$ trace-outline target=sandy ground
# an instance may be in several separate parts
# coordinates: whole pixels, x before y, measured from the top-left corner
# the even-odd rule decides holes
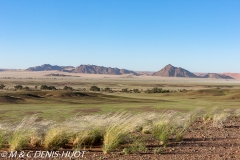
[[[188,78],[170,77],[166,77],[148,76],[144,75],[140,76],[124,75],[114,75],[94,74],[88,74],[74,73],[70,73],[58,71],[40,71],[36,72],[30,71],[18,70],[16,71],[1,71],[0,74],[0,80],[5,78],[8,77],[12,79],[27,78],[27,79],[31,78],[35,79],[42,78],[47,78],[66,79],[70,79],[74,80],[79,79],[105,79],[126,80],[124,79],[135,81],[152,81],[171,82],[182,82],[186,83],[191,82],[216,83],[239,83],[240,85],[240,80],[233,80],[217,79],[207,78],[209,79],[199,78]],[[65,77],[57,76],[45,76],[49,74],[60,74],[69,75]],[[75,77],[78,76],[80,77]]]

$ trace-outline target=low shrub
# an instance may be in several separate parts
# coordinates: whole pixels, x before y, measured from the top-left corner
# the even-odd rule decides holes
[[[41,85],[40,89],[43,90],[55,90],[57,89],[53,86]]]
[[[69,86],[64,86],[63,90],[73,91],[73,88]]]
[[[96,86],[91,86],[90,89],[92,91],[100,91],[100,88]]]
[[[124,90],[123,88],[121,92],[129,92],[128,88],[124,88]]]
[[[23,87],[24,90],[29,90],[31,89],[27,86]]]
[[[135,93],[139,93],[142,92],[138,89],[133,89],[133,92]]]
[[[106,92],[112,92],[112,89],[108,87],[107,87],[103,90]]]
[[[23,88],[23,86],[21,85],[15,85],[14,88],[18,90],[24,89]]]
[[[148,93],[167,93],[171,91],[169,90],[164,90],[161,88],[156,88],[158,87],[155,88],[146,90],[145,92]]]
[[[1,84],[0,85],[0,89],[4,89],[5,87],[5,85]]]

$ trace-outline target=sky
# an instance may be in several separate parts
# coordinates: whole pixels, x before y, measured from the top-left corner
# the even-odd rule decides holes
[[[193,72],[214,72],[218,73],[227,72],[233,72],[240,73],[240,0],[123,0],[20,0],[0,0],[0,68],[12,68],[23,69],[44,64],[48,64],[64,66],[77,66],[83,64],[90,64],[109,67],[123,68],[138,71],[158,71],[166,65],[171,64],[177,67],[181,67]]]

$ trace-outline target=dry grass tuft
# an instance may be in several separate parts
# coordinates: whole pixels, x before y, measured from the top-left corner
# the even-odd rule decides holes
[[[0,124],[0,149],[9,144],[9,150],[12,151],[21,150],[28,146],[33,147],[43,147],[47,150],[57,150],[64,147],[68,143],[73,143],[74,149],[90,147],[97,144],[101,144],[104,154],[110,153],[118,148],[122,144],[127,145],[125,144],[131,145],[123,150],[124,154],[144,152],[147,148],[143,139],[146,135],[144,134],[151,134],[147,136],[159,140],[159,148],[153,153],[162,153],[162,147],[167,146],[170,139],[177,141],[182,141],[185,133],[198,118],[202,118],[205,123],[210,122],[216,127],[223,127],[225,122],[229,117],[238,115],[239,111],[227,110],[222,111],[216,108],[212,108],[204,112],[201,110],[196,110],[185,113],[181,113],[176,111],[165,111],[161,113],[149,112],[135,114],[128,112],[120,112],[98,115],[93,115],[81,116],[77,115],[68,119],[61,124],[51,121],[37,121],[37,115],[25,118],[18,124]]]
[[[69,138],[65,130],[66,129],[64,129],[60,127],[55,127],[57,128],[52,128],[47,131],[44,139],[44,148],[48,150],[57,150],[62,147],[68,142]]]

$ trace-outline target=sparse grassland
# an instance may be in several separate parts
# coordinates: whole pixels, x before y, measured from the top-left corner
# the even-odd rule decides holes
[[[50,121],[43,120],[39,121],[37,115],[26,117],[19,123],[10,124],[1,124],[1,130],[0,135],[2,138],[0,142],[2,149],[8,149],[9,151],[24,150],[30,148],[39,148],[52,151],[71,147],[72,150],[77,149],[92,150],[90,149],[100,145],[103,154],[108,154],[112,152],[121,152],[126,155],[136,153],[147,153],[160,154],[170,145],[183,142],[187,132],[195,132],[192,127],[197,123],[201,122],[205,125],[203,117],[208,113],[212,114],[214,118],[208,121],[207,127],[210,125],[216,128],[223,128],[227,121],[237,118],[234,114],[237,111],[233,109],[222,111],[215,109],[209,111],[205,110],[193,110],[185,113],[171,110],[160,112],[159,113],[153,112],[134,113],[122,111],[123,112],[110,113],[91,115],[77,115],[62,122]],[[149,142],[155,144],[154,147],[149,147]],[[148,126],[148,132],[142,132]],[[11,135],[7,138],[3,138],[5,135]],[[1,132],[5,129],[5,133]]]
[[[175,110],[184,112],[196,109],[197,108],[202,108],[209,109],[207,108],[217,107],[222,109],[227,108],[238,108],[240,97],[236,97],[240,94],[240,90],[234,89],[221,89],[221,96],[218,89],[209,89],[207,90],[202,90],[183,92],[159,93],[112,93],[69,91],[22,91],[24,90],[16,91],[5,91],[0,93],[0,110],[1,120],[3,121],[7,120],[7,122],[12,121],[21,120],[24,116],[36,114],[41,118],[53,120],[62,121],[69,117],[78,113],[84,115],[89,114],[113,112],[121,110],[131,111],[136,113],[139,112],[151,111],[160,112],[167,109]],[[205,115],[206,118],[212,115]],[[59,116],[53,116],[57,114]]]
[[[0,148],[10,150],[23,150],[27,148],[40,148],[46,150],[73,149],[85,149],[100,148],[101,153],[107,154],[112,153],[119,152],[126,155],[132,154],[149,153],[156,155],[173,152],[173,150],[169,151],[169,147],[174,146],[178,147],[188,139],[191,134],[197,135],[199,131],[207,132],[209,128],[214,128],[214,130],[226,129],[226,126],[235,128],[240,116],[239,106],[240,102],[240,86],[239,81],[206,81],[187,79],[176,79],[139,77],[125,78],[112,76],[104,77],[90,77],[82,75],[78,77],[59,77],[47,78],[43,76],[29,78],[18,76],[8,79],[0,77],[0,81],[5,87],[0,90]],[[52,86],[57,90],[48,90],[49,87],[45,87],[47,90],[41,90],[41,85]],[[98,86],[97,90],[91,89],[91,86]],[[19,84],[22,88],[15,89]],[[210,138],[214,137],[209,133]],[[229,126],[229,122],[234,123]],[[202,139],[202,134],[198,136]]]

